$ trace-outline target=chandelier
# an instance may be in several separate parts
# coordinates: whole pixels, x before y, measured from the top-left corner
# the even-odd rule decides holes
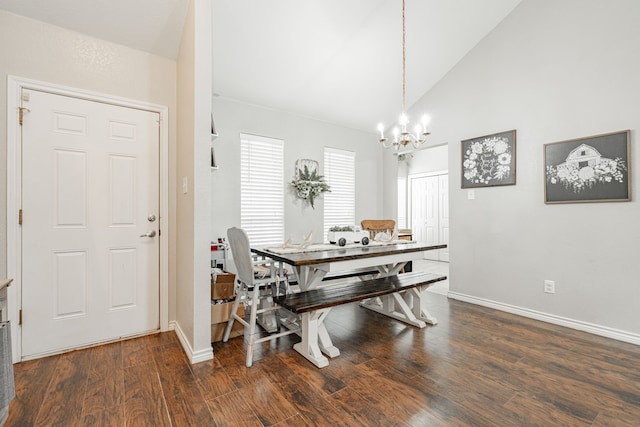
[[[393,147],[396,151],[402,147],[407,147],[410,143],[414,148],[418,148],[421,144],[425,142],[426,138],[430,133],[427,128],[429,120],[428,116],[424,115],[421,120],[421,124],[416,125],[414,134],[410,132],[406,129],[409,122],[406,112],[405,104],[406,102],[406,39],[405,16],[405,0],[402,0],[402,113],[398,122],[400,128],[396,127],[393,130],[393,140],[388,142],[384,135],[384,127],[382,123],[378,123],[378,130],[380,133],[380,141],[385,149]]]

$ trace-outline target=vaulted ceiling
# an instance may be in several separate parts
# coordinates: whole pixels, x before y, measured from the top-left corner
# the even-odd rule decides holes
[[[213,4],[213,86],[216,95],[358,129],[373,131],[379,121],[390,122],[396,120],[401,108],[402,82],[402,53],[401,0],[211,0]],[[440,79],[519,4],[522,0],[406,0],[406,43],[407,107],[411,106]],[[0,8],[92,36],[171,58],[176,58],[188,0],[0,0]]]

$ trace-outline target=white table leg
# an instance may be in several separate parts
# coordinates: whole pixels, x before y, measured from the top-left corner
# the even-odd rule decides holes
[[[425,291],[420,288],[415,288],[411,290],[411,291],[414,296],[413,299],[413,312],[417,318],[423,320],[427,323],[433,325],[437,325],[438,323],[437,319],[429,313],[427,309],[423,306],[422,302],[425,295]]]
[[[338,348],[334,346],[323,322],[319,325],[318,332],[319,344],[322,352],[328,356],[332,358],[339,356],[340,352]],[[326,313],[323,319],[323,321],[325,316],[326,318]]]
[[[366,308],[403,322],[423,329],[427,323],[434,325],[438,323],[437,319],[434,317],[423,307],[422,302],[424,291],[418,288],[414,288],[401,293],[396,293],[388,295],[382,297],[382,304],[376,304],[374,300],[369,300],[365,303],[360,305]]]
[[[300,289],[304,291],[314,289],[317,285],[328,272],[321,270],[313,268],[306,267],[302,267],[295,267],[295,271],[297,276]]]
[[[308,312],[301,315],[301,322],[302,338],[301,342],[294,345],[294,349],[300,353],[304,357],[320,368],[328,366],[328,359],[322,355],[318,344],[320,327],[329,310],[330,309],[323,309],[312,312]]]
[[[328,359],[320,354],[321,352],[332,358],[337,357],[340,353],[338,348],[334,346],[323,322],[331,309],[327,308],[310,313],[303,313],[301,316],[301,335],[302,339],[301,343],[295,344],[294,349],[300,353],[306,358],[319,367],[323,367],[328,365]],[[316,288],[326,274],[326,271],[307,267],[297,267],[296,272],[301,290],[305,291]]]

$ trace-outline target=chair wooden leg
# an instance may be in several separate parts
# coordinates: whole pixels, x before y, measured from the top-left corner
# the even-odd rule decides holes
[[[258,308],[259,296],[260,289],[254,288],[251,298],[251,311],[249,325],[249,335],[247,344],[248,346],[247,351],[246,366],[251,368],[252,364],[254,347],[256,330],[257,312]]]
[[[240,295],[240,291],[239,293],[236,297],[228,323],[226,327],[225,332],[223,336],[223,342],[227,342],[229,338],[232,327],[235,320],[235,316],[239,307],[240,299],[241,301]]]

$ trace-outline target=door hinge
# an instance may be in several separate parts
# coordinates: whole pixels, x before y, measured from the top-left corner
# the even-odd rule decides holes
[[[19,111],[19,125],[23,126],[23,122],[24,112],[30,112],[30,110],[28,108],[24,107],[18,107]]]
[[[20,308],[19,313],[18,325],[22,325],[22,308],[21,310]]]
[[[19,209],[19,213],[18,222],[19,225],[22,225],[22,209]]]

